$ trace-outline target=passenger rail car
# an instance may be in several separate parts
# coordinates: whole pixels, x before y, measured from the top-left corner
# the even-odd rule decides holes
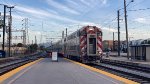
[[[58,51],[61,53],[64,53],[64,56],[68,58],[80,61],[84,63],[87,63],[94,62],[100,59],[102,55],[102,33],[101,29],[95,26],[85,26],[81,28],[65,38],[66,39],[61,40],[61,43],[57,44],[57,48],[58,46],[60,50],[60,45],[62,51]]]

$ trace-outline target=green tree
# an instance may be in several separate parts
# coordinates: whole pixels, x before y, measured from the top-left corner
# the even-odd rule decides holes
[[[18,47],[23,47],[23,44],[22,43],[18,43],[17,46]]]
[[[37,51],[38,47],[38,45],[36,44],[31,44],[28,48],[28,49],[30,52],[34,52]]]
[[[40,50],[44,50],[45,46],[42,46],[41,44],[40,49]]]

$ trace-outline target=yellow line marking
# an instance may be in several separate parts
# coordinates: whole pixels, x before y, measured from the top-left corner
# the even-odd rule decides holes
[[[92,71],[92,70],[82,67],[83,68],[84,68],[84,70],[88,71],[88,72],[93,74],[104,79],[113,83],[114,84],[120,84],[120,83],[113,81],[115,80],[109,79],[107,79],[109,78],[102,75],[100,75]]]
[[[30,66],[42,60],[44,58],[40,58],[42,59],[39,59],[35,61],[29,63],[17,68],[1,76],[0,77],[0,84],[4,81],[12,76],[22,70],[29,66]]]
[[[79,65],[89,69],[96,72],[103,74],[112,78],[120,81],[125,83],[126,84],[141,84],[136,82],[135,82],[131,80],[124,78],[121,77],[107,72],[99,69],[95,68],[92,67],[81,63],[70,60],[65,58],[67,60]]]
[[[11,80],[6,84],[12,84],[13,83],[20,77],[33,67],[34,66],[28,66],[30,67],[26,67],[28,68],[22,71],[24,72],[22,72],[15,77],[15,78]]]

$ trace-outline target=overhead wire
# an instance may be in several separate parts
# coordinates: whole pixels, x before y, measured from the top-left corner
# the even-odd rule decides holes
[[[144,9],[141,8],[139,9],[127,10],[130,11],[139,11],[150,10],[150,8],[142,8]]]
[[[117,17],[114,18],[110,21],[103,25],[102,27],[110,25],[110,23],[115,22],[113,21],[117,20]],[[129,2],[128,1],[127,7],[131,4],[132,0]],[[123,10],[125,8],[120,8],[122,7],[118,8],[119,11]],[[120,16],[121,16],[125,13],[121,13]]]
[[[131,8],[136,7],[138,5],[143,3],[144,2],[146,1],[144,0],[143,0],[129,7]]]
[[[138,3],[130,7],[131,8],[127,11],[134,12],[145,11],[150,9],[149,7],[145,8],[134,9],[130,9],[137,6],[137,5],[141,5],[144,1],[145,3],[145,0],[143,0],[139,2]],[[135,28],[139,28],[141,31],[143,28],[140,28],[144,26],[150,25],[150,24],[140,23],[142,25],[133,27]],[[135,22],[136,24],[136,21],[133,21],[133,19],[137,19],[137,17],[135,18],[129,18],[132,19],[128,21],[132,22],[131,21],[133,22],[131,23]],[[142,18],[145,18],[150,16],[150,15],[146,16],[142,16]],[[138,16],[138,18],[139,18],[139,17]],[[138,23],[139,25],[139,22]],[[144,29],[144,30],[145,30],[146,29]]]

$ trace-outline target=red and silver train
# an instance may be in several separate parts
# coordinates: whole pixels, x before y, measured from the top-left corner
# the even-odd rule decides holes
[[[80,29],[76,31],[70,35],[69,35],[65,38],[52,45],[53,51],[58,51],[56,52],[61,53],[66,57],[71,59],[80,61],[84,63],[96,62],[97,60],[101,59],[102,55],[102,30],[99,28],[95,26],[85,26]]]

